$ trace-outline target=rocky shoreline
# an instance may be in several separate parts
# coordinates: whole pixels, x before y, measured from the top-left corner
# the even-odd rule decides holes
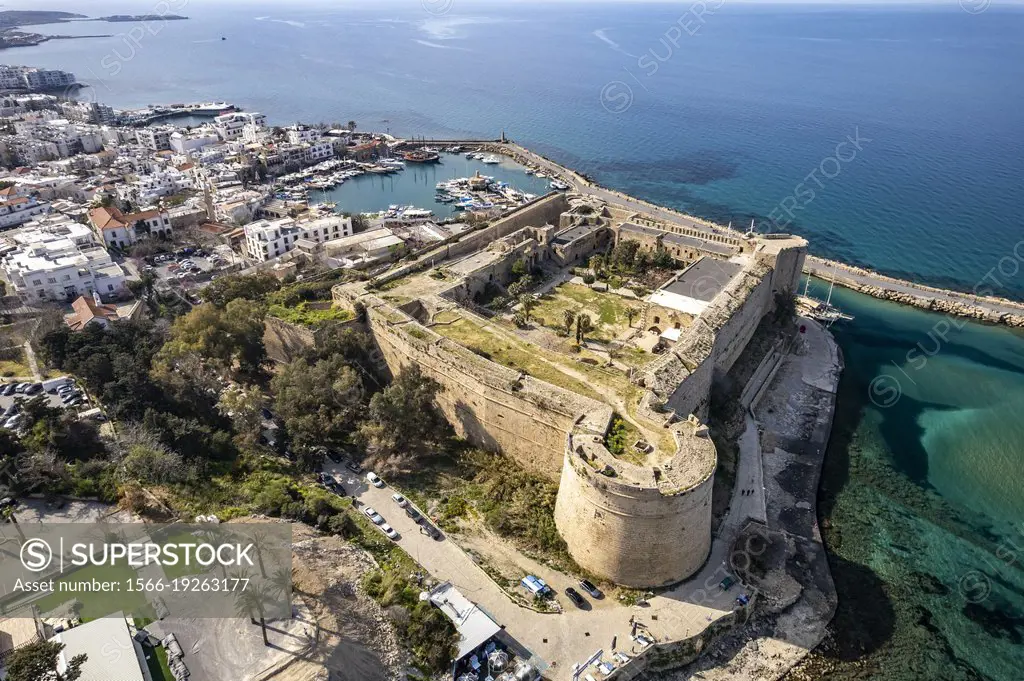
[[[835,268],[835,283],[849,289],[879,299],[916,307],[925,310],[987,323],[1024,329],[1024,304],[1006,299],[977,296],[915,284],[840,263],[816,258],[813,260]],[[809,258],[805,271],[815,276],[831,279],[833,272],[815,265]],[[877,285],[853,278],[855,276],[872,279]],[[915,293],[895,289],[912,289]]]

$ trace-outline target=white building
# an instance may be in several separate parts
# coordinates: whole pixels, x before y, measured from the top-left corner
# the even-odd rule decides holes
[[[0,229],[5,229],[28,222],[35,216],[47,213],[50,209],[49,203],[37,201],[34,197],[15,196],[0,201]]]
[[[213,122],[213,127],[222,140],[229,141],[240,138],[246,125],[251,125],[258,129],[266,126],[266,116],[256,112],[230,112],[216,117]]]
[[[69,661],[78,655],[85,654],[87,659],[81,668],[80,681],[146,681],[150,678],[146,656],[141,644],[132,637],[123,613],[118,612],[63,631],[53,637],[50,641],[61,643],[64,647],[58,659],[57,670],[62,674],[66,672]]]
[[[50,227],[31,230],[22,230],[13,239],[15,246],[3,256],[0,265],[13,289],[26,303],[46,301],[70,301],[81,295],[91,295],[94,291],[102,297],[117,297],[125,291],[125,273],[106,250],[71,227]]]
[[[98,207],[89,211],[89,218],[97,236],[101,238],[104,246],[124,249],[140,240],[152,237],[170,238],[173,232],[169,213],[153,209],[129,214],[124,214],[114,207]]]
[[[281,256],[295,248],[295,244],[300,240],[306,240],[318,244],[351,235],[353,230],[351,217],[332,216],[308,221],[298,222],[292,218],[285,218],[274,220],[262,220],[245,226],[246,248],[247,254],[250,258],[262,262]]]
[[[301,125],[295,125],[286,128],[288,142],[294,145],[306,143],[311,143],[319,140],[322,136],[320,130]]]
[[[177,131],[173,126],[150,126],[141,128],[136,131],[136,140],[138,144],[152,151],[170,150],[170,136]]]
[[[73,73],[57,70],[52,70],[22,66],[0,65],[0,89],[43,91],[47,90],[54,90],[68,87],[76,83],[75,77]]]
[[[170,149],[179,154],[185,154],[194,151],[198,151],[209,145],[215,144],[220,142],[220,138],[214,130],[210,129],[199,129],[191,131],[178,131],[170,135],[169,142]]]

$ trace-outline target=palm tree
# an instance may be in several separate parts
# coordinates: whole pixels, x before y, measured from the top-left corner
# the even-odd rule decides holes
[[[563,311],[562,315],[563,317],[563,323],[565,330],[567,336],[571,334],[572,328],[576,320],[576,316],[573,311],[568,309]]]
[[[269,646],[269,640],[267,634],[265,607],[265,602],[269,596],[269,589],[263,584],[250,582],[245,590],[235,592],[235,609],[238,616],[249,617],[251,623],[260,625],[263,639],[265,646]]]
[[[531,294],[523,294],[519,297],[518,301],[521,307],[525,321],[529,323],[532,310],[537,306],[537,298]]]
[[[254,530],[251,534],[249,538],[256,552],[259,567],[262,578],[266,579],[267,575],[262,554],[264,549],[268,548],[270,545],[269,535],[263,530]]]
[[[577,318],[576,323],[576,339],[577,345],[582,345],[586,334],[593,329],[593,324],[589,315],[585,313],[581,313]]]
[[[292,590],[292,570],[290,566],[280,566],[271,576],[269,582],[271,588],[273,589],[285,599],[289,598]]]
[[[357,126],[356,121],[350,119],[347,123],[347,128],[350,132],[354,132],[355,131]]]

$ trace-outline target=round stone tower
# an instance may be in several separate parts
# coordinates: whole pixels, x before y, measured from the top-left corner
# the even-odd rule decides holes
[[[577,429],[569,435],[555,510],[556,525],[575,561],[590,572],[619,585],[635,588],[659,587],[682,581],[698,570],[706,560],[711,546],[711,498],[717,456],[706,427],[694,419],[670,425],[677,447],[674,457],[657,465],[640,467],[613,456],[603,444],[603,437]]]

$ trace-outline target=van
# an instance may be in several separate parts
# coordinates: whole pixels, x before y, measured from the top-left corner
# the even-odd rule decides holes
[[[47,393],[54,393],[63,386],[71,384],[72,380],[69,376],[64,376],[62,377],[50,379],[43,381],[42,386]]]

